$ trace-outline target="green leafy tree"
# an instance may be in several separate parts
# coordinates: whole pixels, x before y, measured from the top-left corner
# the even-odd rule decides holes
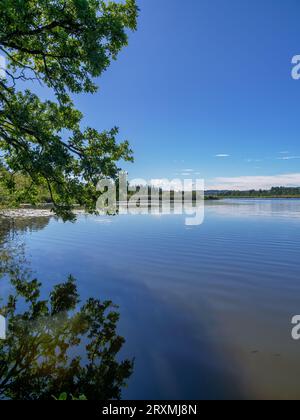
[[[0,52],[7,59],[6,77],[0,80],[0,134],[1,168],[8,172],[9,176],[1,176],[5,186],[15,193],[15,201],[19,202],[26,197],[33,203],[37,188],[47,188],[56,213],[64,218],[74,218],[72,211],[75,204],[83,205],[89,213],[95,211],[95,205],[98,195],[96,187],[99,177],[116,177],[120,160],[132,161],[132,152],[127,141],[118,142],[118,128],[113,128],[108,131],[100,132],[90,127],[82,128],[83,115],[74,106],[71,95],[83,92],[93,93],[98,90],[93,80],[104,72],[128,41],[127,31],[136,29],[138,9],[135,0],[126,0],[122,2],[95,0],[0,0]],[[50,89],[52,93],[52,100],[43,101],[29,88],[36,81]],[[29,185],[21,189],[21,196],[16,195],[14,175],[21,173],[30,179]]]

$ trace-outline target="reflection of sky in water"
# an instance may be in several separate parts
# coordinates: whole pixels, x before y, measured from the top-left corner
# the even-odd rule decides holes
[[[267,200],[246,200],[242,199],[238,200],[222,200],[211,203],[206,201],[206,210],[207,212],[211,211],[220,216],[233,217],[257,217],[262,216],[267,217],[296,218],[300,218],[300,199],[295,199],[283,200],[279,199]]]
[[[52,219],[44,229],[25,234],[27,253],[39,278],[43,279],[45,291],[49,291],[52,285],[62,281],[71,273],[77,278],[82,298],[94,297],[111,300],[120,305],[121,316],[120,331],[127,339],[123,355],[136,358],[135,372],[124,395],[129,398],[164,398],[191,399],[241,397],[258,398],[300,397],[300,367],[298,363],[300,344],[291,340],[291,316],[300,313],[299,253],[300,249],[300,233],[298,219],[300,200],[280,200],[250,201],[245,200],[207,203],[205,220],[202,225],[188,228],[184,225],[184,216],[156,217],[143,216],[95,217],[80,217],[76,224],[58,222]]]

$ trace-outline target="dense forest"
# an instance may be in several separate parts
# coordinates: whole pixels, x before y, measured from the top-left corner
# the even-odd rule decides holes
[[[51,196],[47,187],[46,183],[42,183],[39,185],[35,185],[29,177],[25,175],[20,172],[14,173],[10,172],[2,167],[0,167],[0,207],[15,207],[21,204],[29,203],[33,205],[44,204],[51,203]]]
[[[219,198],[250,198],[300,198],[300,187],[274,187],[268,190],[254,190],[242,191],[238,190],[230,191],[206,191],[206,196],[215,196]]]

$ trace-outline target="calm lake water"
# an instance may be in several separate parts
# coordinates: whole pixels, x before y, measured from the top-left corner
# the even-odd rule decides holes
[[[82,300],[91,297],[111,300],[120,306],[121,318],[118,332],[127,339],[121,357],[135,357],[135,371],[122,395],[127,399],[300,398],[300,343],[291,339],[291,318],[300,312],[300,200],[232,200],[206,204],[204,224],[197,226],[185,226],[183,216],[150,216],[80,217],[76,223],[63,223],[53,218],[22,221],[31,228],[21,233],[26,245],[26,254],[37,277],[42,280],[45,292],[71,274],[77,279]],[[5,295],[8,287],[1,284],[0,292]]]

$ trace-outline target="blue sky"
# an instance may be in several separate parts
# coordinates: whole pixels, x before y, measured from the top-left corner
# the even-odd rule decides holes
[[[141,10],[138,31],[130,36],[129,46],[123,50],[118,59],[99,80],[100,90],[95,96],[83,95],[76,98],[76,104],[86,114],[85,122],[101,130],[110,128],[115,125],[120,127],[121,138],[128,138],[134,151],[136,162],[132,165],[125,165],[133,178],[174,178],[188,173],[205,178],[207,186],[223,186],[230,181],[236,187],[242,185],[245,179],[255,187],[279,183],[289,185],[300,183],[300,82],[292,79],[291,75],[293,55],[300,54],[300,1],[295,0],[137,0]]]

